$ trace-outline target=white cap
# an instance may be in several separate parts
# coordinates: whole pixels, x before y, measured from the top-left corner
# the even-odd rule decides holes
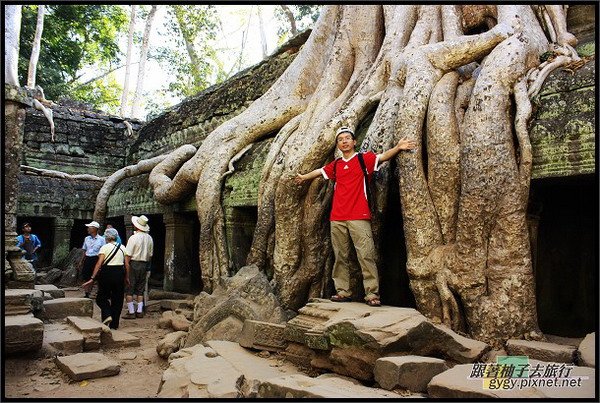
[[[85,226],[90,227],[100,228],[100,224],[98,222],[94,221],[91,222],[87,224],[85,224]]]

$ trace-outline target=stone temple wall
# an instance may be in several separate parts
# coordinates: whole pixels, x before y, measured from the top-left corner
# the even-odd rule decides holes
[[[123,119],[119,117],[57,105],[52,106],[55,134],[52,142],[49,122],[42,112],[31,107],[26,110],[21,164],[37,168],[59,171],[70,174],[87,174],[105,177],[124,166],[129,148],[141,125],[140,121],[128,119],[134,131],[129,135]],[[98,181],[62,179],[21,172],[19,176],[20,191],[17,215],[21,216],[34,217],[59,217],[73,219],[90,219],[94,210],[95,200],[102,183]]]
[[[90,174],[100,176],[108,176],[125,165],[128,150],[141,125],[140,121],[127,119],[133,128],[132,136],[127,134],[127,129],[123,118],[89,111],[84,111],[57,105],[52,107],[55,129],[54,141],[52,142],[49,123],[41,111],[28,107],[25,121],[22,164],[40,168],[56,170],[71,174]]]

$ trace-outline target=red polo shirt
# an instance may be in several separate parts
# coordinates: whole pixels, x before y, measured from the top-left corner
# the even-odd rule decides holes
[[[334,164],[336,164],[336,160],[331,162],[320,170],[325,179],[330,179],[335,180],[334,192],[332,209],[330,217],[330,221],[363,220],[370,220],[371,216],[367,198],[366,185],[364,181],[364,176],[356,153],[346,161],[343,157],[337,160],[337,166],[334,173]],[[378,170],[378,156],[374,153],[370,151],[363,154],[365,165],[370,179],[373,172]]]

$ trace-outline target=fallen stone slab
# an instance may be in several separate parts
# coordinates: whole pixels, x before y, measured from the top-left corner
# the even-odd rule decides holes
[[[158,342],[156,347],[156,351],[160,357],[164,358],[168,358],[171,354],[179,350],[184,345],[185,339],[187,332],[181,331],[176,331],[178,332],[173,332],[166,335]]]
[[[537,341],[521,340],[511,339],[506,342],[505,348],[509,355],[519,356],[519,355],[546,362],[569,363],[573,363],[574,361],[576,351],[576,347],[545,342]]]
[[[65,291],[51,284],[38,284],[40,285],[35,285],[35,289],[41,291],[45,294],[52,296],[52,298],[64,298],[65,296]]]
[[[23,315],[32,312],[36,313],[42,309],[43,301],[43,295],[42,291],[31,289],[6,289],[4,299],[4,315]]]
[[[580,344],[583,339],[583,337],[575,338],[559,336],[548,334],[544,334],[544,338],[545,337],[547,342],[564,345],[567,345],[576,347]]]
[[[73,355],[61,357],[57,355],[55,362],[59,369],[69,376],[73,380],[78,381],[117,375],[120,371],[120,367],[119,363],[99,353],[81,353]]]
[[[46,324],[44,327],[44,332],[43,343],[44,347],[49,346],[50,350],[54,350],[66,354],[74,354],[84,352],[84,336],[73,328],[67,324]]]
[[[261,382],[257,397],[262,398],[346,398],[364,399],[385,398],[396,398],[403,397],[396,393],[377,388],[372,388],[364,386],[354,379],[332,374],[325,374],[314,378],[301,374],[294,374],[270,379]]]
[[[251,351],[244,348],[237,343],[228,341],[216,340],[212,340],[205,343],[237,370],[243,374],[243,383],[238,383],[238,387],[244,397],[249,398],[257,397],[259,384],[263,381],[281,376],[299,373],[299,370],[295,366],[276,355],[269,355],[268,359],[263,358]]]
[[[415,392],[427,392],[427,385],[433,377],[449,369],[445,361],[437,358],[410,355],[408,356],[385,357],[377,360],[375,364],[374,373],[374,377],[378,384],[384,389],[391,390],[397,387]]]
[[[135,347],[140,346],[140,338],[123,331],[113,329],[109,329],[110,331],[101,333],[101,339],[102,347],[109,348],[114,348]]]
[[[169,310],[162,313],[161,317],[157,325],[160,328],[167,329],[171,328],[176,331],[188,331],[191,323],[185,316],[181,314],[176,314],[173,310]]]
[[[69,316],[83,316],[92,317],[93,311],[93,301],[88,298],[60,298],[43,302],[44,310],[42,315],[43,319],[63,319]]]
[[[586,336],[578,346],[578,364],[583,366],[595,368],[596,351],[595,338],[595,333],[591,333],[586,335]]]
[[[260,350],[266,350],[275,352],[279,352],[284,350],[287,344],[284,338],[285,325],[253,320],[245,320],[240,337],[238,341],[240,346]]]
[[[221,357],[211,348],[199,345],[180,350],[170,356],[169,366],[163,373],[157,396],[161,398],[233,398],[242,397],[237,387],[238,380],[242,377],[242,373]]]
[[[105,325],[98,321],[90,317],[80,316],[68,316],[65,321],[80,333],[81,333],[84,339],[84,351],[96,350],[99,349],[102,343],[102,335],[105,333],[110,333],[110,329]]]
[[[42,347],[44,335],[44,326],[41,320],[30,315],[13,315],[4,317],[4,353],[11,354],[37,351]]]
[[[572,399],[579,398],[593,398],[595,391],[595,369],[584,367],[574,367],[570,374],[570,378],[567,382],[577,384],[579,381],[580,386],[570,387],[560,385],[559,387],[553,386],[541,385],[540,378],[505,378],[515,382],[511,389],[504,389],[496,383],[497,390],[484,386],[484,380],[480,378],[470,378],[473,368],[473,364],[461,364],[454,367],[434,377],[427,386],[428,397],[433,398],[479,399],[484,398],[568,398]],[[529,363],[533,368],[538,364],[544,368],[550,364],[530,359]],[[549,378],[553,385],[555,379]]]

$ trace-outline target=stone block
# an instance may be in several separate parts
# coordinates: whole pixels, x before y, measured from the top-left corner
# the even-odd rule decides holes
[[[99,353],[79,353],[74,355],[61,357],[57,355],[55,362],[59,369],[69,376],[73,380],[78,381],[116,375],[120,373],[120,365],[115,361]]]
[[[81,333],[84,339],[84,351],[94,350],[99,349],[102,343],[102,337],[104,333],[110,333],[111,331],[107,326],[96,320],[89,317],[72,316],[68,316],[66,320],[68,324]]]
[[[158,342],[156,347],[156,351],[160,357],[165,358],[169,357],[173,353],[180,349],[183,345],[187,333],[182,331],[176,331],[168,334],[162,339]]]
[[[284,350],[287,344],[284,338],[285,325],[253,320],[245,320],[239,340],[239,344],[243,347],[261,350],[265,350],[278,352]]]
[[[44,326],[42,321],[30,315],[13,315],[4,317],[4,338],[5,354],[11,354],[35,351],[39,350],[42,346],[44,335]]]
[[[4,299],[4,315],[21,315],[40,310],[43,303],[43,292],[35,289],[6,289]]]
[[[43,341],[44,347],[49,346],[51,350],[56,350],[59,352],[67,354],[74,354],[84,352],[84,336],[73,328],[66,324],[46,324],[44,327],[44,334]]]
[[[409,355],[409,356],[386,357],[378,359],[375,364],[374,373],[374,378],[383,389],[391,390],[397,387],[415,392],[427,392],[427,385],[433,377],[449,369],[444,360],[435,358]]]
[[[262,398],[290,398],[294,399],[303,398],[314,398],[318,399],[331,398],[346,398],[361,399],[388,398],[401,398],[399,394],[381,389],[368,387],[364,386],[357,381],[353,379],[331,374],[325,374],[314,378],[301,374],[295,374],[267,380],[261,382],[257,397]]]
[[[61,298],[48,301],[44,301],[44,311],[42,315],[43,319],[63,319],[69,316],[86,316],[91,317],[93,313],[93,301],[88,298]]]
[[[293,365],[280,358],[275,355],[271,355],[268,359],[262,358],[256,354],[242,347],[237,343],[228,341],[216,340],[212,340],[205,343],[237,370],[243,374],[243,381],[238,386],[244,397],[257,397],[259,387],[261,382],[265,380],[279,377],[288,374],[292,374],[299,373],[299,370]]]
[[[108,348],[136,347],[140,345],[140,338],[123,331],[112,329],[108,332],[102,332],[101,338],[102,346]]]
[[[516,382],[514,387],[506,389],[491,389],[483,386],[483,378],[470,378],[473,366],[469,364],[461,364],[454,367],[434,377],[430,382],[427,389],[429,398],[440,399],[468,399],[505,398],[516,399],[539,398],[561,398],[566,399],[593,398],[595,394],[595,369],[584,367],[574,367],[569,376],[576,384],[580,378],[580,386],[574,387],[561,387],[542,385],[539,378],[530,378],[536,380],[535,384],[525,377],[523,382],[529,382],[529,384],[520,386],[521,378],[504,378]],[[529,359],[529,364],[534,367],[539,364],[542,368],[546,368],[547,363]],[[553,382],[553,378],[548,378]]]
[[[506,342],[506,350],[509,355],[515,355],[528,356],[529,358],[547,362],[566,363],[573,363],[575,357],[576,347],[545,342],[524,340],[511,339]]]
[[[579,345],[578,350],[578,364],[584,366],[591,367],[595,368],[596,351],[595,338],[595,333],[591,333],[586,335],[586,336],[583,340]]]
[[[60,289],[54,285],[50,284],[38,284],[40,285],[35,285],[35,289],[41,291],[45,294],[52,296],[52,298],[63,298],[65,297],[65,293],[63,289]]]

